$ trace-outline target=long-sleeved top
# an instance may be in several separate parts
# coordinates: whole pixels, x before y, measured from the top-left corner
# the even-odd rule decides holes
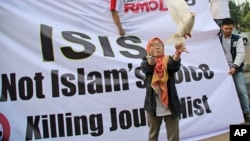
[[[220,38],[226,58],[229,65],[229,67],[233,67],[234,65],[238,66],[238,71],[242,71],[243,69],[245,53],[245,50],[242,38],[240,36],[232,34],[230,37],[226,38],[222,35],[221,34]]]
[[[181,106],[179,98],[177,92],[175,84],[174,74],[178,71],[181,65],[181,60],[177,61],[174,61],[172,57],[169,56],[169,58],[167,66],[167,70],[169,77],[166,87],[168,87],[169,107],[168,107],[171,112],[172,117],[174,118],[179,116],[181,112]],[[143,58],[143,60],[141,63],[141,68],[144,73],[145,73],[146,77],[145,81],[146,87],[146,93],[144,105],[144,109],[150,114],[154,116],[156,116],[156,94],[154,90],[151,86],[151,83],[155,65],[149,65],[146,58]]]

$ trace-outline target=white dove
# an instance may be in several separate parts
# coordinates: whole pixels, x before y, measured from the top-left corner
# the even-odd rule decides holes
[[[193,28],[195,21],[195,12],[189,10],[189,7],[185,0],[165,0],[167,6],[173,21],[174,21],[177,27],[177,32],[173,35],[166,39],[166,43],[170,44],[171,43],[179,43],[184,42],[184,41],[187,37],[187,36],[191,37],[191,32]]]

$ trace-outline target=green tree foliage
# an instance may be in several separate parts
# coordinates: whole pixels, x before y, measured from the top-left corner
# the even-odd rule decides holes
[[[246,1],[240,4],[235,2],[235,1],[239,2],[236,0],[230,0],[229,3],[231,17],[235,22],[235,26],[240,30],[245,32],[249,32],[250,30],[250,4],[248,0],[244,0]]]

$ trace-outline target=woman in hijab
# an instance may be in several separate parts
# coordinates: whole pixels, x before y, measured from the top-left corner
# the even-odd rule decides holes
[[[164,53],[164,44],[161,39],[157,37],[150,39],[147,45],[146,50],[148,55],[144,58],[141,64],[142,71],[146,76],[145,82],[146,86],[146,93],[144,107],[147,113],[147,117],[149,129],[149,141],[158,141],[158,138],[162,120],[164,120],[166,129],[167,131],[167,135],[168,141],[179,141],[179,115],[181,112],[181,106],[175,85],[174,75],[179,69],[181,65],[181,59],[180,57],[182,52],[187,52],[184,43],[176,44],[175,47],[176,50],[174,55],[170,56]]]

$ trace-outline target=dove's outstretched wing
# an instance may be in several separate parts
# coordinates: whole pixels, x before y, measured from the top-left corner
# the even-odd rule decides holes
[[[193,26],[194,19],[192,19],[194,15],[190,15],[191,11],[189,9],[188,5],[185,0],[165,0],[167,6],[169,10],[170,15],[172,19],[175,23],[177,27],[177,31],[176,34],[173,35],[166,39],[166,43],[181,42],[185,41],[183,36],[186,34],[187,30],[191,30]],[[187,29],[188,28],[190,29]]]
[[[183,23],[183,19],[187,16],[188,12],[189,14],[190,12],[189,8],[186,2],[184,1],[186,0],[165,0],[166,3],[170,13],[171,17],[177,26],[181,23]]]

